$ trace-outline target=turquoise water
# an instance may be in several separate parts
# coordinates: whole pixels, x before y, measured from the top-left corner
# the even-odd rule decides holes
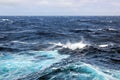
[[[103,71],[99,69],[88,64],[80,62],[76,62],[78,63],[73,63],[66,66],[65,66],[58,68],[49,69],[47,70],[41,75],[40,80],[120,80],[119,76],[120,76],[119,72],[115,71],[113,72],[117,72],[117,74],[116,78],[114,74],[110,74],[110,71],[109,74],[106,74],[102,72]],[[105,69],[104,71],[106,71]]]
[[[29,74],[40,71],[41,70],[43,70],[49,67],[53,64],[59,62],[63,59],[69,57],[68,55],[61,55],[56,51],[28,51],[30,52],[26,52],[19,54],[14,54],[10,53],[5,56],[6,55],[1,55],[0,58],[0,80],[12,80],[24,77],[28,75]],[[26,53],[28,54],[23,54]]]
[[[8,55],[1,55],[0,58],[0,80],[15,80],[21,78],[23,78],[29,75],[30,74],[36,73],[40,71],[42,71],[44,72],[39,75],[39,80],[120,80],[120,73],[115,70],[108,71],[104,69],[105,70],[101,70],[100,68],[81,62],[78,62],[69,64],[65,66],[49,68],[51,66],[55,63],[57,63],[61,61],[61,60],[69,57],[69,55],[62,55],[57,52],[59,51],[26,51],[28,52],[23,52],[18,54],[6,53]],[[36,80],[38,80],[38,75],[37,77],[33,79]],[[22,79],[25,80],[30,80],[28,79]]]

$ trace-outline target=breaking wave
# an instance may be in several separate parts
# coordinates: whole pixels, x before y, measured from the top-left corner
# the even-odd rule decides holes
[[[54,68],[54,67],[51,69],[45,70],[47,71],[42,72],[39,78],[39,80],[120,80],[118,79],[112,75],[104,73],[105,72],[101,72],[103,71],[99,69],[88,64],[80,62],[78,64],[78,62],[76,63],[72,63],[68,65],[57,68]],[[119,73],[118,77],[120,75]]]
[[[73,43],[69,41],[70,42],[64,43],[59,42],[57,43],[48,43],[50,44],[54,45],[48,48],[51,48],[60,47],[60,49],[65,48],[71,49],[72,50],[81,49],[85,48],[85,47],[90,45],[90,44],[82,40],[83,41],[77,42],[73,42]]]

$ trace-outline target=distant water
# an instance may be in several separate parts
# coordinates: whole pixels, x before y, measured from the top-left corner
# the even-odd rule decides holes
[[[17,16],[11,17],[6,16],[2,17],[1,15],[0,20],[0,80],[120,80],[120,17],[85,17],[73,16],[69,17],[63,16],[65,17],[59,16],[60,17],[55,16],[51,17],[29,16],[28,18],[27,16],[21,17]]]

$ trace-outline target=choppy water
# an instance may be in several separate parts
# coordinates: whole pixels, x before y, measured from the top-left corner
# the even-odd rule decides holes
[[[38,16],[34,17],[33,16],[29,17],[18,17],[20,16],[9,17],[5,16],[7,17],[0,17],[0,80],[120,80],[120,17],[76,17],[54,17],[42,17]]]

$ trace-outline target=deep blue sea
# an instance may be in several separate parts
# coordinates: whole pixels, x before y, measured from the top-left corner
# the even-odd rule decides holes
[[[97,16],[92,17],[86,16],[51,16],[0,16],[0,80],[120,80],[120,17],[118,16],[114,17],[110,16],[97,17]]]

